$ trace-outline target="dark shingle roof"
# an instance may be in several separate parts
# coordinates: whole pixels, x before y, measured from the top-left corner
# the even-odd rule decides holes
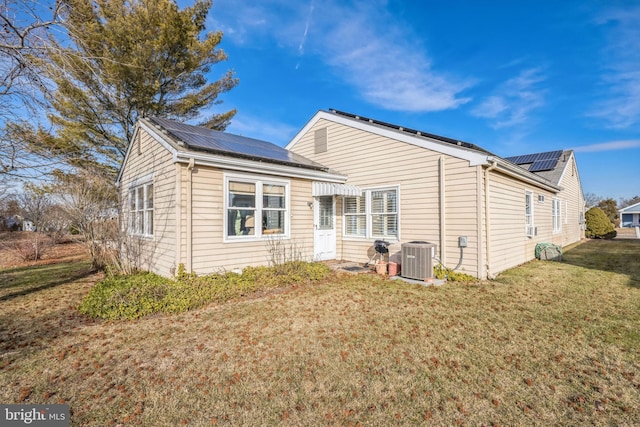
[[[559,184],[564,170],[572,152],[571,150],[564,151],[560,150],[529,154],[517,156],[507,157],[504,159],[555,184]]]
[[[266,161],[281,164],[319,170],[327,170],[326,167],[302,156],[291,152],[270,142],[241,136],[183,123],[167,119],[149,116],[148,120],[172,137],[186,148],[191,150],[261,161]]]

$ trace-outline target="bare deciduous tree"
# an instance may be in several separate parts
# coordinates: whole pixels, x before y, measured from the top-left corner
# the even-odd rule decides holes
[[[41,88],[45,86],[41,73],[35,64],[38,59],[44,57],[49,46],[49,35],[53,28],[61,24],[61,11],[63,2],[59,0],[52,1],[14,0],[1,0],[0,5],[0,25],[2,29],[0,33],[0,92],[3,102],[7,102],[7,96],[24,101],[28,104],[39,96]]]
[[[43,164],[48,163],[47,158],[31,152],[20,138],[16,138],[15,130],[5,124],[18,119],[27,114],[31,123],[37,118],[42,106],[47,102],[48,86],[39,64],[48,54],[51,44],[51,34],[62,27],[61,14],[64,2],[57,0],[0,0],[0,103],[4,108],[0,108],[0,176],[5,175],[27,179],[41,176]]]
[[[117,193],[114,185],[100,174],[84,169],[79,169],[76,174],[65,174],[59,171],[55,173],[56,181],[52,188],[71,221],[84,240],[95,268],[102,269],[106,267],[112,257],[108,253],[114,250],[118,232],[117,215]]]

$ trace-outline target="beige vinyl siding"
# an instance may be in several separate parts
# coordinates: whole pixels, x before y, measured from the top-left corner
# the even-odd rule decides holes
[[[495,275],[508,268],[526,262],[525,253],[528,239],[525,235],[525,190],[534,190],[523,183],[515,181],[511,178],[498,172],[492,171],[489,175],[489,214],[488,219],[490,234],[490,242],[489,265],[490,273]],[[534,194],[534,220],[537,224],[539,212],[537,208]]]
[[[252,266],[267,265],[270,259],[269,250],[269,238],[231,242],[224,242],[224,218],[225,212],[224,199],[224,170],[197,165],[192,176],[192,225],[193,229],[192,240],[192,271],[198,274],[212,274]],[[254,175],[259,178],[284,180],[290,183],[289,217],[290,221],[290,238],[282,238],[281,242],[287,253],[294,248],[299,251],[302,259],[311,260],[313,256],[313,211],[307,204],[311,199],[311,181],[307,180],[269,177]],[[187,264],[186,223],[186,203],[182,222],[185,227],[183,251],[183,262]],[[183,180],[183,194],[186,194],[188,178],[185,172]]]
[[[498,172],[490,172],[489,184],[490,212],[489,216],[490,228],[490,272],[494,275],[535,258],[535,248],[538,243],[547,242],[553,243],[560,234],[553,234],[552,199],[558,196],[554,193],[511,178]],[[525,229],[525,195],[528,190],[533,193],[533,215],[534,225],[537,229],[537,236],[527,237]],[[544,202],[539,201],[539,195],[544,196]]]
[[[563,189],[558,196],[562,201],[562,233],[555,237],[554,243],[558,244],[562,246],[566,246],[581,240],[585,236],[580,221],[582,212],[582,218],[584,218],[584,199],[579,179],[577,166],[573,155],[568,163],[563,176],[561,180],[560,185]]]
[[[389,248],[391,253],[399,251],[401,243],[415,240],[432,242],[438,246],[437,254],[441,254],[440,241],[440,153],[435,152],[396,140],[322,119],[317,122],[291,149],[295,152],[314,160],[348,176],[348,183],[367,189],[382,187],[399,187],[399,240]],[[477,193],[477,168],[468,166],[470,162],[444,155],[446,228],[445,265],[453,267],[459,262],[458,236],[465,235],[468,239],[468,246],[465,250],[462,269],[470,274],[477,275],[478,241],[478,219],[476,205]],[[365,263],[374,254],[373,239],[363,239],[342,237],[342,201],[337,204],[337,258]],[[315,153],[314,138],[315,130],[327,127],[327,152]]]
[[[141,268],[169,276],[175,267],[176,232],[175,227],[175,168],[172,162],[172,155],[141,128],[138,133],[138,139],[132,146],[120,179],[120,193],[123,230],[127,230],[128,204],[128,195],[131,183],[138,179],[153,174],[154,196],[154,235],[150,238],[130,236],[132,247],[140,253],[136,258]]]

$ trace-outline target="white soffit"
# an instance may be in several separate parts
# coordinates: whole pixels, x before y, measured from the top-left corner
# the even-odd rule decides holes
[[[318,182],[313,182],[312,194],[315,198],[315,196],[331,196],[335,195],[346,196],[359,196],[362,194],[362,190],[358,186],[347,184],[330,183]]]

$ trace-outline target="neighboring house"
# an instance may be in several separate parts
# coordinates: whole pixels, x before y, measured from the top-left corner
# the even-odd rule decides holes
[[[22,230],[25,231],[34,232],[36,231],[36,227],[34,223],[31,221],[26,219],[22,221]]]
[[[640,202],[635,204],[619,210],[620,220],[620,227],[633,227],[640,226]]]
[[[189,271],[204,274],[268,263],[274,240],[303,259],[339,259],[365,263],[371,257],[375,239],[389,240],[392,257],[403,242],[426,241],[436,244],[436,255],[448,268],[460,264],[460,270],[482,279],[534,258],[536,243],[547,242],[565,246],[583,238],[584,201],[573,151],[561,151],[504,159],[468,143],[331,110],[318,112],[284,149],[269,143],[156,118],[139,120],[118,178],[122,204],[123,224],[139,243],[140,266],[163,275],[173,275],[181,263]]]
[[[16,231],[20,230],[33,232],[37,230],[33,222],[22,217],[18,215],[11,215],[13,216],[8,216],[1,220],[2,224],[1,230],[3,228],[7,230]]]

